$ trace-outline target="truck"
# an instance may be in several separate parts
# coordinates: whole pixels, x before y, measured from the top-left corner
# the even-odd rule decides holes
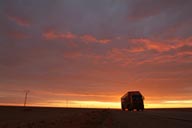
[[[135,110],[139,111],[139,110],[143,111],[144,109],[144,101],[143,103],[144,98],[142,94],[138,91],[128,91],[128,92],[124,94],[121,98],[121,107],[124,112],[126,110],[131,111]]]

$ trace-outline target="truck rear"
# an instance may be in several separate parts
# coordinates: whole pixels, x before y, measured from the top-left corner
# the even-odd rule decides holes
[[[134,110],[135,108],[137,111],[142,110],[143,112],[144,108],[144,103],[143,101],[144,99],[142,95],[139,91],[130,91],[128,92],[124,95],[121,97],[121,107],[124,112],[126,109],[130,111]]]

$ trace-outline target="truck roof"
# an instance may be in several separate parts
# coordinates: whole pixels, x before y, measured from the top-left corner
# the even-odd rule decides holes
[[[133,94],[137,94],[141,95],[142,94],[138,91],[129,91],[126,93],[121,97],[122,99],[128,96],[128,94],[132,94],[133,96]]]

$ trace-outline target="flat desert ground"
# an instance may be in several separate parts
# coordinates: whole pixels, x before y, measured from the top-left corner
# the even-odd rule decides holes
[[[134,112],[123,111],[116,109],[94,109],[72,108],[56,108],[34,107],[12,107],[0,106],[0,128],[192,128],[192,109],[152,109],[146,109],[143,111],[132,111]]]

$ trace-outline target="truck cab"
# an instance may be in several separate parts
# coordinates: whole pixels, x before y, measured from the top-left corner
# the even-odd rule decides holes
[[[143,112],[144,108],[144,101],[143,103],[144,98],[140,92],[138,91],[130,91],[128,92],[124,95],[121,97],[121,107],[124,112],[126,109],[130,111],[133,111],[135,108],[137,111],[142,110]]]

